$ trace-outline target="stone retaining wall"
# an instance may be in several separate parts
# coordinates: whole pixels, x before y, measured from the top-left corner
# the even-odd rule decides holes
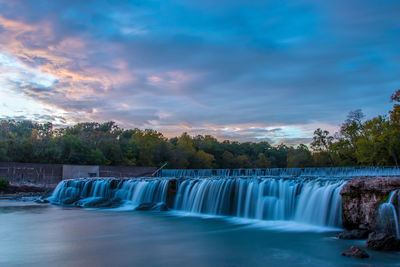
[[[52,184],[57,184],[63,179],[98,176],[99,177],[137,177],[150,176],[158,169],[155,167],[119,166],[99,166],[77,165],[47,164],[25,163],[4,162],[0,162],[0,178],[7,178],[12,183],[26,184],[27,183],[47,185]]]
[[[23,183],[46,184],[56,184],[62,180],[62,173],[63,165],[59,164],[44,164],[24,163],[0,162],[0,178],[5,178],[9,179],[11,183]]]

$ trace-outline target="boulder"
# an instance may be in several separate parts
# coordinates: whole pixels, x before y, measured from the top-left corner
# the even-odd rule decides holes
[[[167,203],[157,203],[155,207],[154,206],[153,210],[162,211],[167,211],[169,210],[166,204]]]
[[[136,210],[141,211],[145,211],[152,210],[155,204],[153,203],[142,203],[138,205],[135,209]]]
[[[87,198],[79,201],[75,203],[75,206],[90,207],[106,207],[111,205],[111,201],[108,200],[108,199],[100,197],[95,197],[91,198]]]
[[[61,204],[65,205],[69,205],[72,204],[77,201],[76,198],[70,197],[71,198],[66,198],[61,201]]]
[[[400,239],[398,239],[393,235],[389,235],[385,233],[379,233],[373,232],[368,236],[367,243],[367,248],[368,248],[376,250],[382,250],[391,251],[395,250],[400,251]]]
[[[347,229],[366,229],[371,232],[376,230],[378,223],[378,214],[379,206],[388,200],[391,191],[398,189],[400,189],[400,178],[398,177],[376,178],[361,177],[352,179],[344,185],[340,193],[342,196],[342,215],[343,227]]]
[[[51,202],[47,199],[46,199],[39,198],[34,201],[37,203],[44,204],[49,203]]]
[[[167,206],[173,208],[173,207],[178,190],[178,181],[175,179],[170,179],[168,184],[167,193],[167,197],[166,202]]]
[[[364,229],[355,229],[348,231],[344,231],[338,234],[338,238],[341,239],[366,239],[368,236],[369,231]]]
[[[168,211],[168,208],[166,204],[162,202],[160,203],[142,203],[137,206],[135,210],[140,211],[147,211],[151,210],[156,211]]]
[[[340,255],[348,257],[363,258],[369,258],[369,254],[365,252],[365,251],[360,248],[356,246],[352,246]]]

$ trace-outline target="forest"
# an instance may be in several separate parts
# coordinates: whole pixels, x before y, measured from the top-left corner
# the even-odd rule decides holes
[[[393,109],[386,115],[380,115],[371,119],[367,120],[361,110],[357,110],[350,112],[337,133],[332,134],[325,130],[316,129],[311,144],[302,144],[295,146],[288,146],[284,144],[273,146],[267,142],[252,142],[220,141],[209,135],[203,135],[191,136],[186,133],[174,138],[165,138],[161,132],[149,129],[122,129],[114,122],[107,122],[103,123],[91,122],[79,123],[71,127],[59,128],[53,128],[52,123],[38,123],[30,121],[0,120],[0,161],[44,163],[137,166],[160,166],[167,162],[167,168],[259,168],[312,167],[347,166],[398,166],[400,151],[400,89],[389,98],[394,102]]]

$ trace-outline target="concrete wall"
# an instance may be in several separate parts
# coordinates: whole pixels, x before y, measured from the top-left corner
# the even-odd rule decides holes
[[[150,176],[158,169],[154,167],[149,167],[117,166],[99,166],[99,176],[102,177],[141,177]]]
[[[86,177],[99,177],[99,166],[89,165],[63,165],[62,178],[65,179],[81,178]]]
[[[150,176],[155,172],[157,168],[153,167],[120,166],[101,166],[79,165],[44,164],[24,163],[0,162],[0,178],[5,178],[9,179],[11,183],[22,183],[45,184],[57,184],[64,179],[88,177],[139,177]]]
[[[0,162],[0,178],[9,178],[10,182],[19,183],[24,183],[47,184],[55,184],[59,183],[62,179],[62,165],[58,164],[44,164],[22,163]]]

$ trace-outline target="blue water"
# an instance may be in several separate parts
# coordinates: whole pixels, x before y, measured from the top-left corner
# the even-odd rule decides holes
[[[364,260],[341,257],[341,253],[352,245],[364,246],[365,241],[348,241],[335,239],[337,233],[334,229],[300,224],[288,221],[264,221],[230,217],[204,215],[200,216],[188,213],[171,211],[161,212],[119,211],[109,209],[83,209],[5,200],[0,200],[0,266],[180,266],[360,266],[400,266],[400,253],[386,253],[367,250],[372,258]]]

